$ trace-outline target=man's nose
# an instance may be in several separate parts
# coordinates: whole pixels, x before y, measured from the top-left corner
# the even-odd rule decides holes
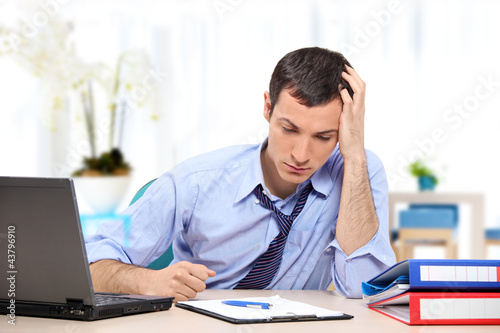
[[[296,142],[292,151],[292,155],[298,165],[297,166],[303,165],[304,164],[308,162],[310,158],[310,143],[308,139],[303,139]]]

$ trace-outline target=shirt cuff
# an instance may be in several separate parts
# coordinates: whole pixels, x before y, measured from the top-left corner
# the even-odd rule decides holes
[[[383,236],[379,229],[372,239],[366,244],[348,256],[341,248],[336,237],[330,244],[335,250],[335,254],[332,265],[333,269],[332,276],[337,291],[344,296],[348,298],[362,298],[361,283],[369,280],[396,263],[395,255],[387,238]]]

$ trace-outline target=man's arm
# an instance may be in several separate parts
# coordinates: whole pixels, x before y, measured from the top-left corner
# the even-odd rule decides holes
[[[339,148],[344,160],[344,173],[339,212],[336,229],[337,240],[343,251],[349,255],[364,245],[376,234],[379,224],[372,196],[368,174],[366,156],[364,146],[364,116],[365,84],[353,69],[346,65],[346,71],[342,73],[342,77],[348,82],[354,92],[352,99],[345,88],[340,91],[343,103],[343,110],[340,118],[339,141]]]
[[[375,209],[369,182],[367,169],[366,160],[344,162],[344,173],[340,204],[336,230],[337,240],[343,251],[348,255],[352,254],[356,250],[370,241],[376,233],[378,229],[378,220]]]
[[[180,262],[160,270],[153,270],[123,263],[115,260],[105,259],[90,264],[90,269],[93,285],[96,292],[113,292],[118,293],[141,294],[164,296],[175,297],[175,302],[187,300],[195,297],[198,292],[202,292],[206,287],[205,282],[209,277],[213,277],[216,273],[203,265],[190,263],[185,261]]]

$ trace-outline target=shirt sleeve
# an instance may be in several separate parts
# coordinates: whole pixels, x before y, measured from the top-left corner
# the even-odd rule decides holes
[[[335,254],[333,258],[332,271],[332,275],[335,287],[338,292],[344,296],[350,298],[362,298],[361,283],[370,279],[396,263],[395,255],[390,244],[389,238],[388,213],[388,187],[386,175],[381,161],[375,154],[367,150],[366,152],[369,178],[372,195],[379,224],[377,232],[369,242],[348,256],[342,249],[335,238],[331,244],[335,249]]]
[[[86,240],[87,255],[89,263],[95,262],[104,259],[112,259],[131,264],[142,266],[146,266],[163,254],[168,248],[174,239],[184,227],[184,223],[190,219],[196,200],[196,191],[191,185],[187,170],[180,165],[160,177],[151,185],[140,199],[126,209],[122,214],[129,215],[131,219],[129,232],[124,233],[123,225],[114,221],[108,221],[101,224],[96,234]]]

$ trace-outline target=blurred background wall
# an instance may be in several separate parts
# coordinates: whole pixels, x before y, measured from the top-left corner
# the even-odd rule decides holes
[[[86,63],[101,62],[112,68],[120,54],[129,50],[139,50],[149,56],[149,63],[139,75],[142,90],[136,90],[136,101],[142,102],[147,96],[147,103],[131,103],[122,118],[124,126],[121,148],[134,169],[128,198],[142,185],[188,157],[229,145],[260,142],[266,137],[267,125],[263,117],[263,97],[276,62],[288,52],[301,47],[318,46],[343,52],[367,84],[366,105],[366,147],[377,153],[385,165],[391,191],[417,191],[416,180],[407,173],[406,165],[422,157],[437,171],[440,182],[436,191],[451,192],[476,192],[485,194],[485,225],[500,227],[500,177],[498,172],[500,132],[500,0],[442,0],[438,1],[394,0],[310,0],[130,0],[126,1],[98,0],[53,0],[25,1],[3,0],[0,4],[0,25],[4,30],[15,26],[28,42],[46,45],[47,58],[57,58],[62,46],[41,41],[43,33],[55,22],[66,22],[71,51]],[[67,176],[81,164],[86,138],[80,111],[70,107],[79,104],[78,99],[66,98],[63,110],[53,111],[44,98],[48,84],[40,79],[22,56],[6,53],[12,36],[6,42],[4,33],[3,49],[0,53],[0,175],[39,176]],[[96,109],[107,110],[105,98],[96,93]]]

